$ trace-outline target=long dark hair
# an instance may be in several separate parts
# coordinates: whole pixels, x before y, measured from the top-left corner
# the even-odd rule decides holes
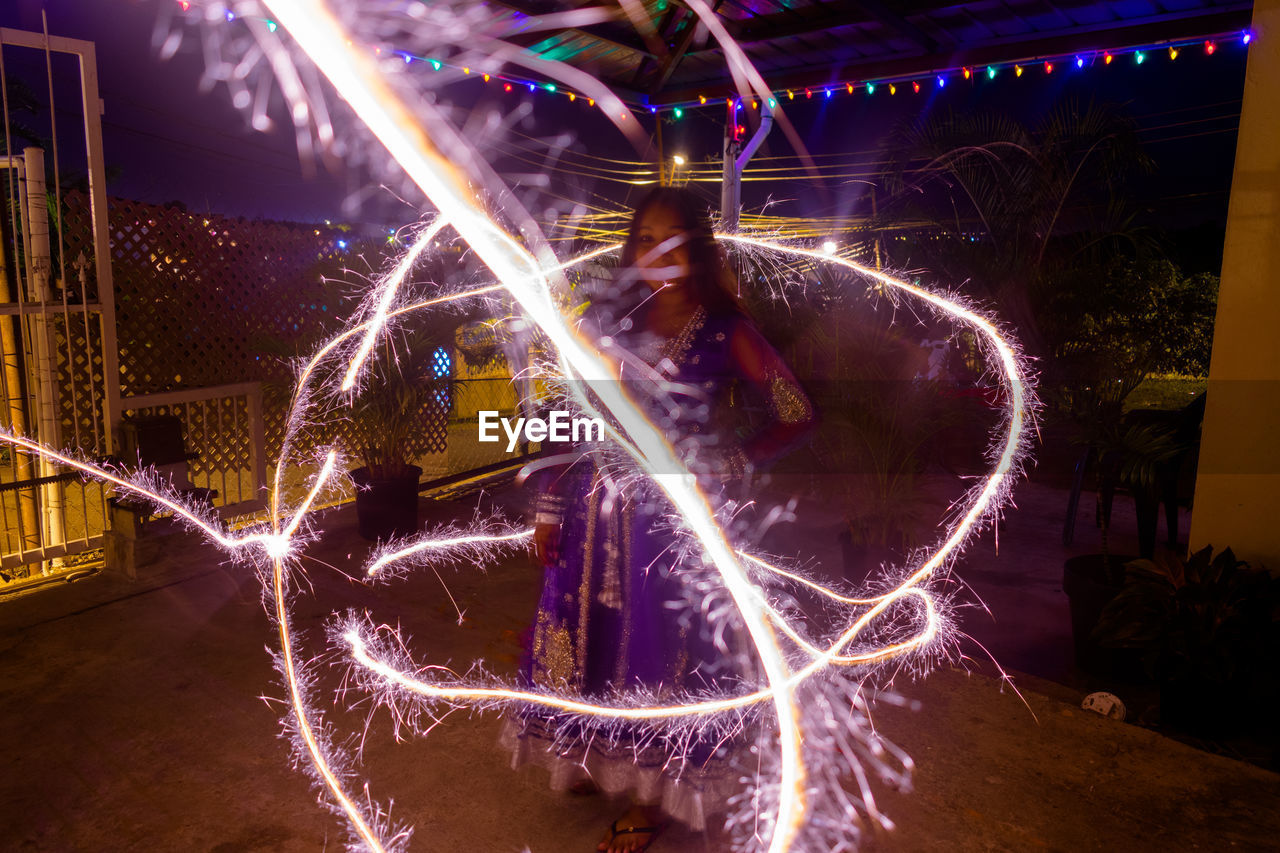
[[[706,206],[692,191],[682,187],[656,186],[647,191],[636,204],[628,235],[620,254],[620,265],[623,270],[635,270],[638,252],[639,225],[646,212],[656,208],[665,209],[675,214],[685,230],[690,260],[690,268],[686,282],[695,300],[711,313],[742,312],[735,294],[736,282],[715,240]]]

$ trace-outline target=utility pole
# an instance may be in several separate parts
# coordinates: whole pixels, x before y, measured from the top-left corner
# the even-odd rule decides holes
[[[741,183],[743,171],[770,131],[773,124],[773,108],[771,100],[767,97],[761,105],[760,125],[744,147],[741,141],[740,127],[737,122],[737,113],[741,106],[738,102],[728,101],[722,165],[721,219],[723,230],[736,231],[739,227],[741,207]]]

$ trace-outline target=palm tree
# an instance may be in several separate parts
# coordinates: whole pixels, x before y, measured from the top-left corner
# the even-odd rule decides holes
[[[891,140],[892,164],[888,198],[881,207],[880,226],[891,231],[897,221],[925,222],[928,239],[888,245],[894,262],[927,267],[943,281],[964,282],[977,295],[991,302],[1017,330],[1030,352],[1043,355],[1051,346],[1038,308],[1049,284],[1060,285],[1064,273],[1084,269],[1121,246],[1142,247],[1147,237],[1135,226],[1123,187],[1128,178],[1152,166],[1138,144],[1135,121],[1115,105],[1091,103],[1083,107],[1073,100],[1062,102],[1031,126],[1010,117],[991,113],[936,113],[902,127]]]

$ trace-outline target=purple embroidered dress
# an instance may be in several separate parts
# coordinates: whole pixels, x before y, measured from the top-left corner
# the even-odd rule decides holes
[[[526,684],[601,700],[659,703],[691,695],[723,695],[754,690],[755,676],[743,672],[747,644],[737,630],[708,626],[698,606],[709,579],[697,555],[684,555],[685,537],[666,520],[668,502],[649,479],[628,478],[625,488],[610,487],[610,473],[588,455],[548,476],[538,496],[539,520],[560,520],[560,554],[555,564],[547,565],[529,652],[520,673]],[[700,480],[715,502],[723,483],[742,477],[745,465],[765,463],[792,445],[813,423],[812,407],[781,359],[741,314],[710,315],[700,307],[677,337],[636,346],[633,352],[666,379],[664,387],[676,389],[666,400],[668,437],[681,452],[698,460]],[[587,777],[610,794],[628,793],[698,830],[738,789],[739,772],[730,766],[734,743],[685,731],[675,740],[644,724],[614,723],[604,731],[566,715],[527,710],[508,720],[502,741],[514,752],[513,766],[535,763],[550,769],[553,789],[562,790]],[[743,427],[742,400],[749,396],[764,400],[768,422],[743,443],[734,436]]]

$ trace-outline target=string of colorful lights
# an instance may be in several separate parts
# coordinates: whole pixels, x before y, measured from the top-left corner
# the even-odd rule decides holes
[[[1248,47],[1256,36],[1252,30],[1209,33],[1193,38],[1038,55],[976,66],[956,65],[935,68],[911,74],[831,82],[827,84],[771,90],[771,107],[781,101],[831,99],[839,94],[872,96],[882,89],[895,96],[902,87],[917,95],[927,88],[943,89],[954,80],[977,82],[992,81],[1009,72],[1019,79],[1034,69],[1048,76],[1063,68],[1081,70],[1099,65],[1110,66],[1122,59],[1141,67],[1153,54],[1162,53],[1174,62],[1183,51],[1197,49],[1210,57],[1229,45]],[[581,99],[589,107],[596,107],[596,99],[551,81],[534,79],[496,71],[481,71],[471,65],[457,62],[452,59],[420,55],[407,50],[374,46],[370,49],[380,58],[389,54],[409,65],[419,64],[436,72],[450,72],[455,79],[477,79],[500,86],[504,93],[553,95],[563,97],[572,103]],[[684,101],[657,105],[646,103],[627,103],[627,109],[636,114],[664,115],[674,120],[682,119],[687,110],[722,104],[735,111],[747,106],[759,111],[761,100],[698,95]],[[198,0],[177,0],[185,13],[202,5]],[[268,17],[243,16],[261,21],[273,32],[278,23]],[[241,19],[232,11],[222,13],[229,24]]]
[[[1239,33],[1217,33],[1201,38],[1086,51],[1072,51],[979,66],[951,66],[914,74],[834,83],[796,88],[772,90],[774,107],[780,99],[795,100],[831,99],[842,92],[850,96],[862,92],[869,96],[882,89],[895,96],[901,86],[909,86],[916,95],[927,87],[922,81],[931,81],[940,90],[955,78],[976,82],[994,80],[1003,73],[1011,72],[1019,79],[1029,70],[1037,68],[1048,76],[1066,65],[1079,70],[1099,64],[1110,66],[1119,58],[1129,58],[1134,65],[1142,66],[1152,53],[1165,52],[1170,61],[1176,60],[1182,51],[1200,47],[1206,55],[1213,56],[1223,45],[1234,44],[1248,47],[1255,35],[1247,30]],[[497,81],[507,93],[542,93],[565,96],[572,103],[582,96],[553,83],[501,74],[483,74],[483,82]],[[683,118],[687,110],[722,103],[737,110],[743,108],[744,101],[734,98],[722,99],[700,95],[686,101],[664,105],[640,104],[629,105],[635,113],[662,114],[677,120]],[[435,58],[416,56],[406,51],[396,51],[406,64],[421,62],[438,71],[449,69],[471,76],[473,69]],[[754,110],[760,109],[760,100],[745,101]],[[595,106],[595,99],[584,98],[588,106]]]

